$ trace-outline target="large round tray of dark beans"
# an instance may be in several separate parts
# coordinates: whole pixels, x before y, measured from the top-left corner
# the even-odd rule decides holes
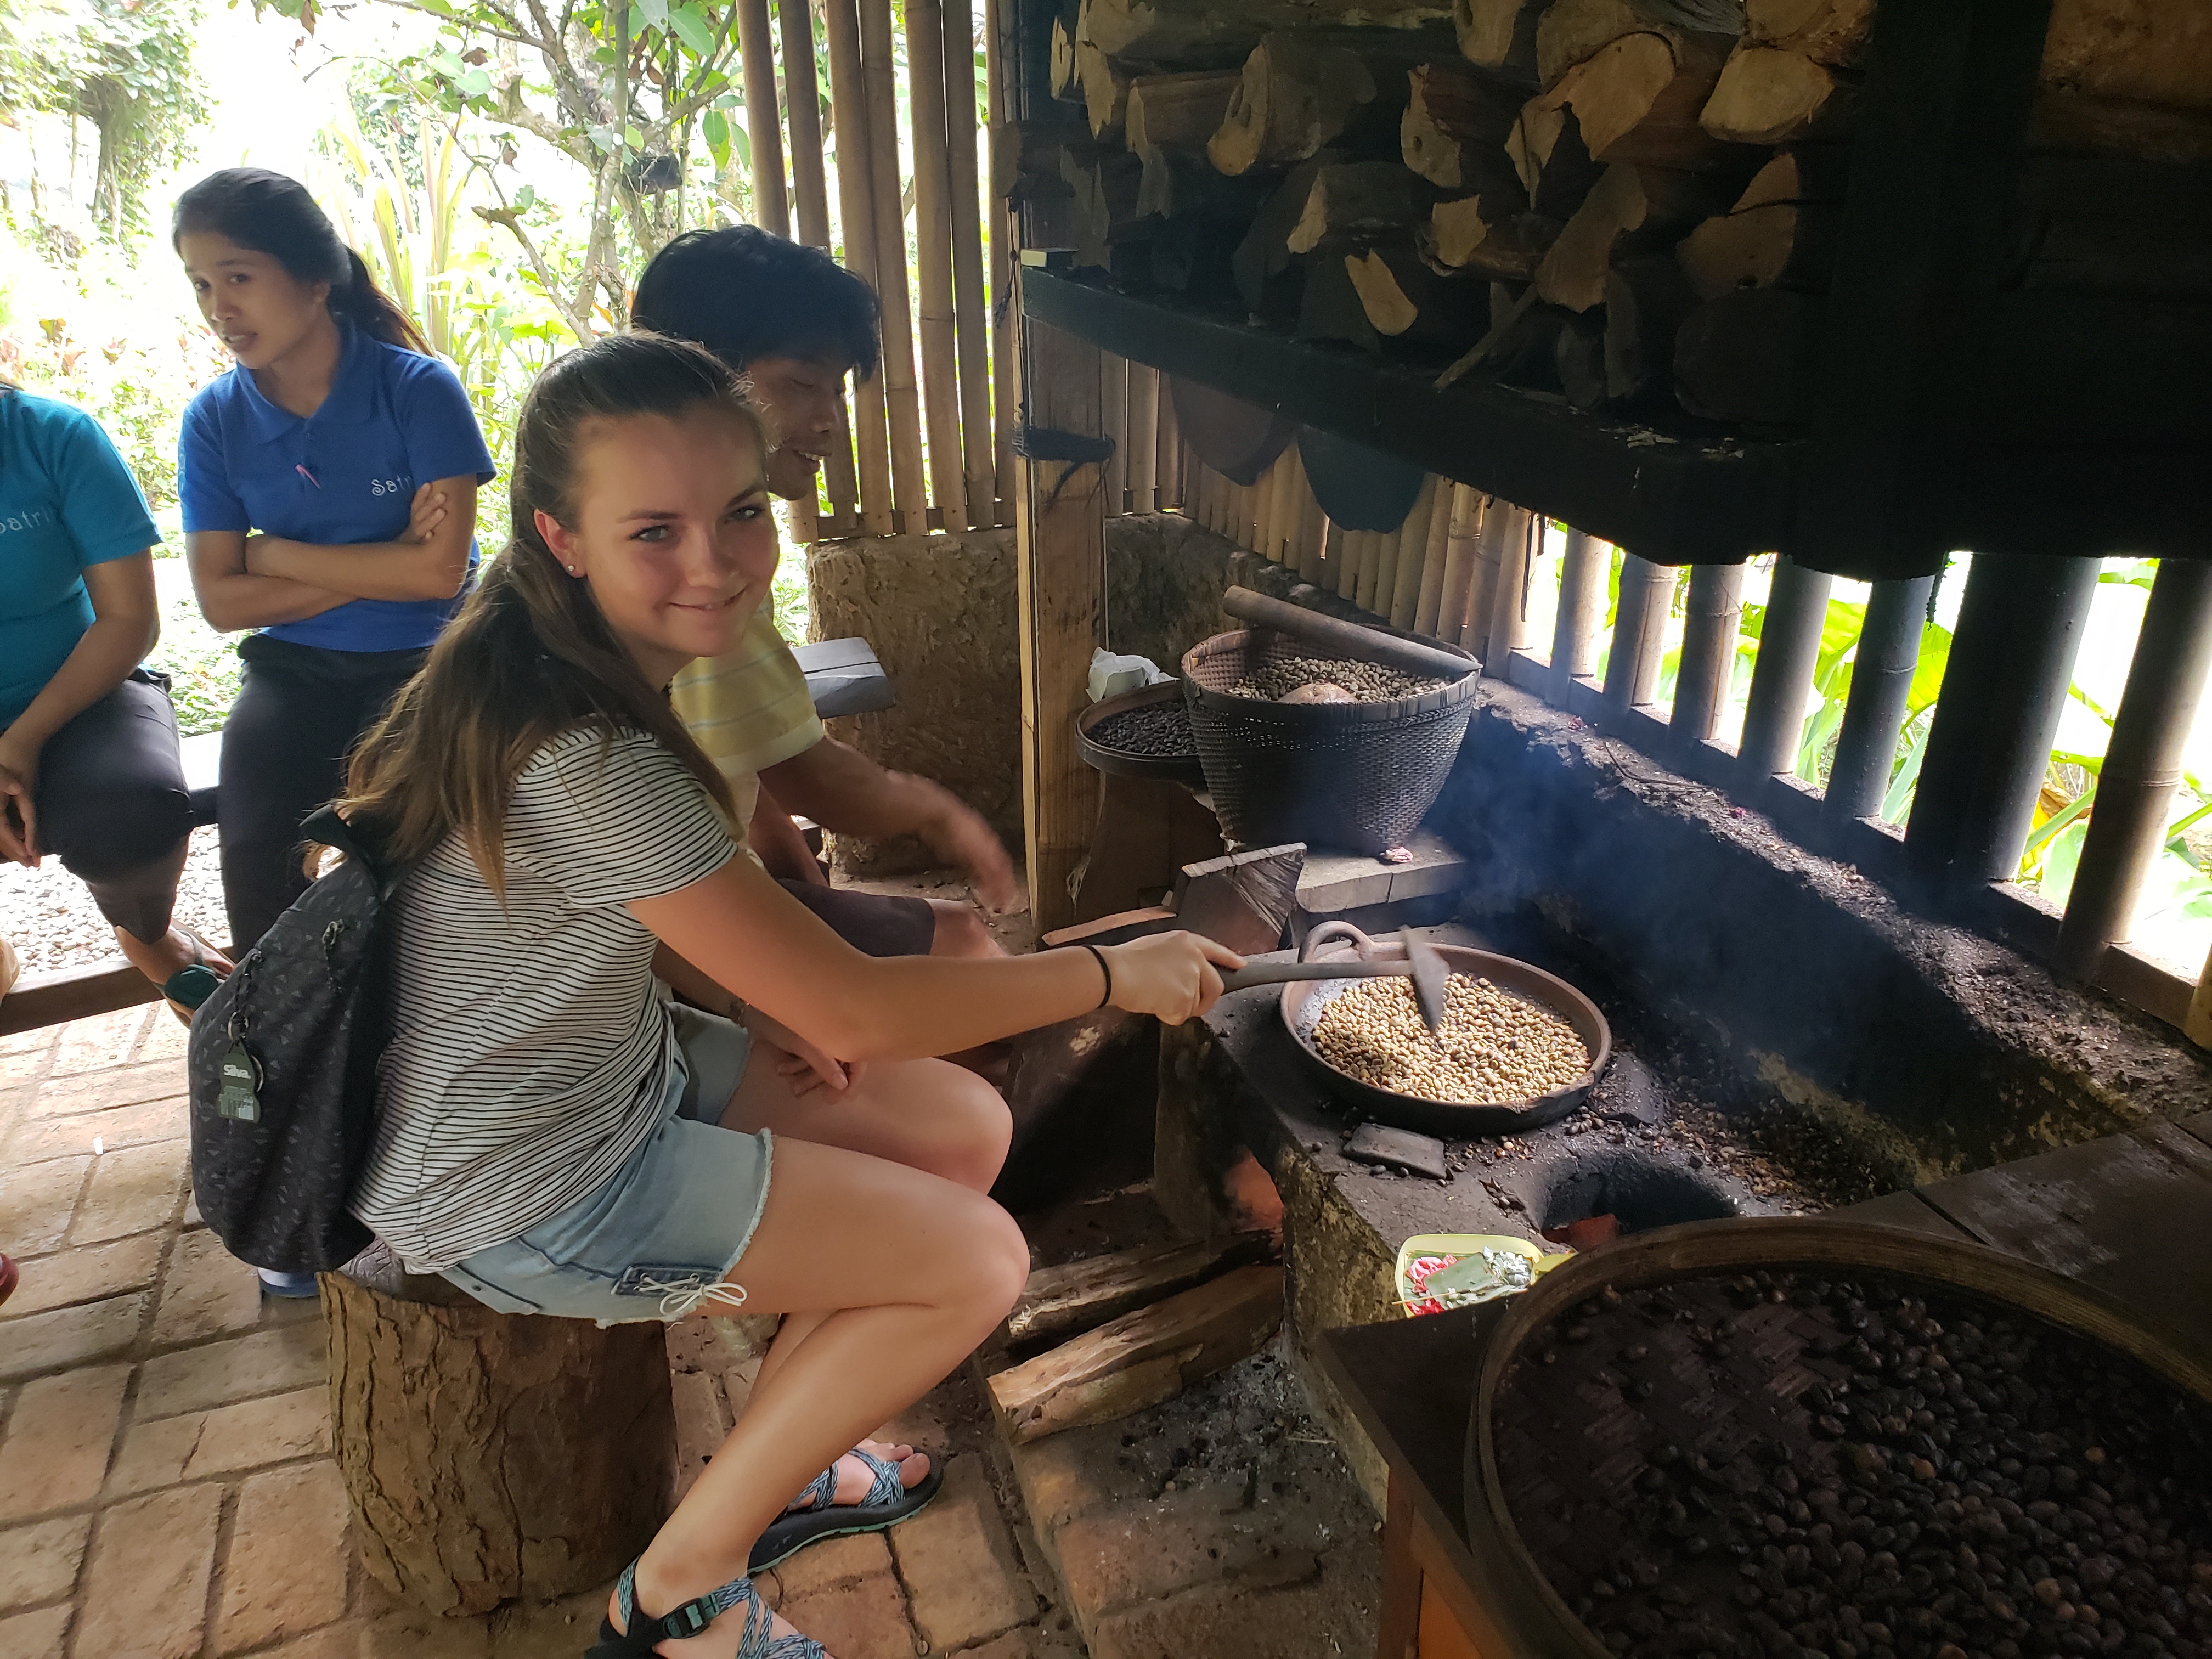
[[[1120,775],[1183,783],[1202,789],[1206,782],[1188,718],[1181,680],[1170,680],[1104,699],[1079,713],[1076,726],[1078,750],[1095,769]]]
[[[2027,1655],[2212,1656],[2212,1367],[2067,1279],[1979,1247],[1892,1229],[1795,1218],[1741,1218],[1638,1234],[1560,1268],[1519,1297],[1486,1340],[1467,1452],[1469,1547],[1494,1572],[1501,1621],[1528,1653],[1847,1659],[2021,1659]]]

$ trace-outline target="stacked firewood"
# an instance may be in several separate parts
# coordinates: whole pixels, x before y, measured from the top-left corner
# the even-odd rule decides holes
[[[1837,255],[1875,0],[1079,0],[1055,22],[1051,72],[1062,116],[1005,126],[998,136],[998,190],[1032,210],[1031,235],[1133,289],[1229,304],[1301,337],[1406,354],[1597,409],[1659,410],[1787,430],[1802,421],[1825,296]],[[2152,307],[2153,358],[2179,333],[2201,343],[2212,273],[2212,14],[2193,0],[2056,0],[2012,246],[2014,289]]]

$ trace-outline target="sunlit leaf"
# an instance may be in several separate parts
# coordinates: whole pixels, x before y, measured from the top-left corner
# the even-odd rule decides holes
[[[711,53],[714,44],[713,29],[707,21],[703,8],[695,4],[689,4],[671,9],[668,15],[668,26],[676,36],[696,54],[702,58]]]

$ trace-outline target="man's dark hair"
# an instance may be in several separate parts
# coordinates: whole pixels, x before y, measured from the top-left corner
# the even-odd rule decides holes
[[[864,379],[872,373],[879,356],[878,298],[865,280],[836,263],[826,252],[745,225],[685,232],[665,246],[640,276],[631,309],[635,327],[697,342],[738,370],[763,356],[798,356],[841,362]]]

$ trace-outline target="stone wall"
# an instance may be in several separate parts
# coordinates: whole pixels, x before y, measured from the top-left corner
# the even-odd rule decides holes
[[[896,687],[898,702],[890,710],[832,721],[831,733],[889,767],[932,777],[976,808],[1017,850],[1022,834],[1015,532],[1004,529],[821,542],[808,550],[814,637],[867,639]],[[1231,624],[1219,611],[1219,595],[1234,580],[1256,580],[1249,568],[1274,568],[1180,514],[1147,514],[1109,520],[1107,632],[1111,649],[1148,657],[1171,672],[1188,647]],[[838,867],[857,876],[884,875],[927,866],[927,855],[914,842],[875,843],[836,837]]]

